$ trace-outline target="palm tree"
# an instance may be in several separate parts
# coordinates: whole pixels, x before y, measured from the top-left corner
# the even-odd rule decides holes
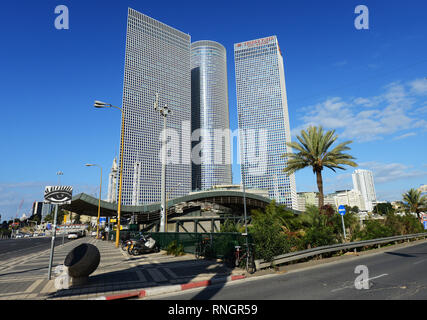
[[[288,162],[284,172],[290,174],[307,167],[312,167],[313,172],[316,176],[319,195],[319,209],[322,209],[324,202],[322,171],[325,167],[337,172],[335,169],[345,170],[344,165],[356,167],[356,163],[352,161],[355,157],[342,152],[350,149],[347,145],[353,141],[347,141],[339,144],[331,150],[329,150],[338,137],[335,134],[335,130],[331,130],[324,133],[322,126],[318,127],[310,126],[307,131],[301,130],[301,136],[297,136],[299,142],[290,142],[286,144],[297,151],[296,153],[287,153],[282,156],[288,158]]]
[[[403,205],[412,213],[416,213],[419,220],[420,218],[420,213],[427,205],[427,196],[421,196],[421,192],[416,190],[416,189],[411,188],[408,192],[402,195],[404,203],[405,202],[407,202]]]

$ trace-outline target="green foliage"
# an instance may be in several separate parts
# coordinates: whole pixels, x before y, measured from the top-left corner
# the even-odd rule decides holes
[[[347,141],[339,144],[331,150],[330,149],[333,143],[337,140],[338,136],[335,134],[335,130],[324,132],[322,127],[317,127],[311,126],[306,130],[301,130],[301,135],[296,137],[298,138],[299,142],[291,142],[287,143],[288,146],[296,150],[297,152],[284,154],[289,160],[284,172],[291,173],[307,167],[312,167],[313,172],[322,171],[324,166],[335,171],[336,168],[343,169],[343,165],[348,165],[356,167],[356,163],[352,161],[355,158],[350,155],[342,152],[350,149],[347,145],[353,141]]]
[[[175,240],[170,243],[169,244],[166,249],[167,255],[169,255],[180,256],[185,255],[184,248],[183,244],[177,244],[179,243]]]
[[[353,141],[346,141],[339,144],[332,148],[332,146],[339,137],[335,134],[335,130],[324,132],[322,126],[319,127],[311,126],[305,130],[301,130],[301,135],[297,136],[298,142],[288,142],[287,146],[295,150],[282,156],[288,158],[287,166],[284,168],[284,172],[290,174],[307,167],[311,167],[317,178],[317,182],[319,194],[319,208],[323,207],[323,182],[321,172],[325,167],[335,171],[335,169],[345,170],[344,165],[355,167],[358,165],[353,161],[355,157],[343,152],[351,149],[347,146]]]
[[[359,238],[362,240],[367,240],[385,237],[389,237],[394,235],[393,229],[385,224],[384,221],[371,219],[366,221],[365,220],[365,225],[364,229],[360,232]]]
[[[332,226],[324,226],[320,227],[311,227],[307,230],[305,235],[302,239],[302,245],[307,248],[314,248],[314,247],[330,245],[335,244],[337,241],[336,236],[333,231],[334,231]]]
[[[222,224],[220,228],[220,232],[239,232],[240,225],[232,220],[228,219],[227,218],[223,224]]]
[[[390,214],[386,216],[385,225],[391,228],[393,235],[399,235],[419,233],[424,232],[423,226],[416,217],[410,214],[406,214],[403,216],[399,216],[394,214]]]
[[[409,213],[416,213],[418,218],[420,218],[420,212],[423,210],[427,209],[427,196],[421,196],[421,192],[415,189],[411,188],[409,191],[402,195],[405,207]]]
[[[79,214],[76,214],[76,216],[74,218],[73,224],[81,224],[81,218]]]
[[[377,214],[384,215],[391,214],[395,213],[395,210],[391,204],[392,203],[378,203],[378,204],[374,206],[373,211],[375,213],[379,213]]]
[[[267,261],[271,261],[273,257],[288,251],[290,248],[282,228],[284,211],[277,207],[273,201],[266,208],[265,212],[258,210],[254,210],[252,213],[252,224],[249,230],[253,238],[255,245],[255,251],[257,258],[263,259]]]
[[[328,221],[328,215],[321,215],[319,210],[316,206],[312,205],[308,205],[306,208],[306,211],[301,214],[298,218],[299,221],[302,227],[307,229],[314,228],[321,228],[326,226]]]

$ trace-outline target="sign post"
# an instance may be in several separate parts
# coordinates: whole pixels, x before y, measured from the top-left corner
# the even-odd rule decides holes
[[[345,206],[344,208],[344,205],[340,205],[338,209],[338,211],[341,216],[342,220],[342,224],[344,236],[344,242],[346,238],[346,234],[344,220],[343,216],[344,216],[346,212]]]
[[[51,272],[54,253],[55,240],[56,234],[58,206],[65,204],[70,204],[72,197],[72,186],[48,186],[45,188],[44,201],[46,203],[55,204],[55,210],[52,235],[51,248],[49,263],[48,274],[48,280],[51,280]]]

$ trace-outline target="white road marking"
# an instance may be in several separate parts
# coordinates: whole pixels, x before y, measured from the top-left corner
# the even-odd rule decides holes
[[[423,262],[427,260],[427,259],[425,259],[412,263],[415,265]]]

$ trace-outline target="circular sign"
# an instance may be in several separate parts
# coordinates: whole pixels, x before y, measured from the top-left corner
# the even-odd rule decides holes
[[[345,207],[343,206],[345,205],[340,205],[338,209],[339,214],[341,215],[345,215],[346,211]]]

